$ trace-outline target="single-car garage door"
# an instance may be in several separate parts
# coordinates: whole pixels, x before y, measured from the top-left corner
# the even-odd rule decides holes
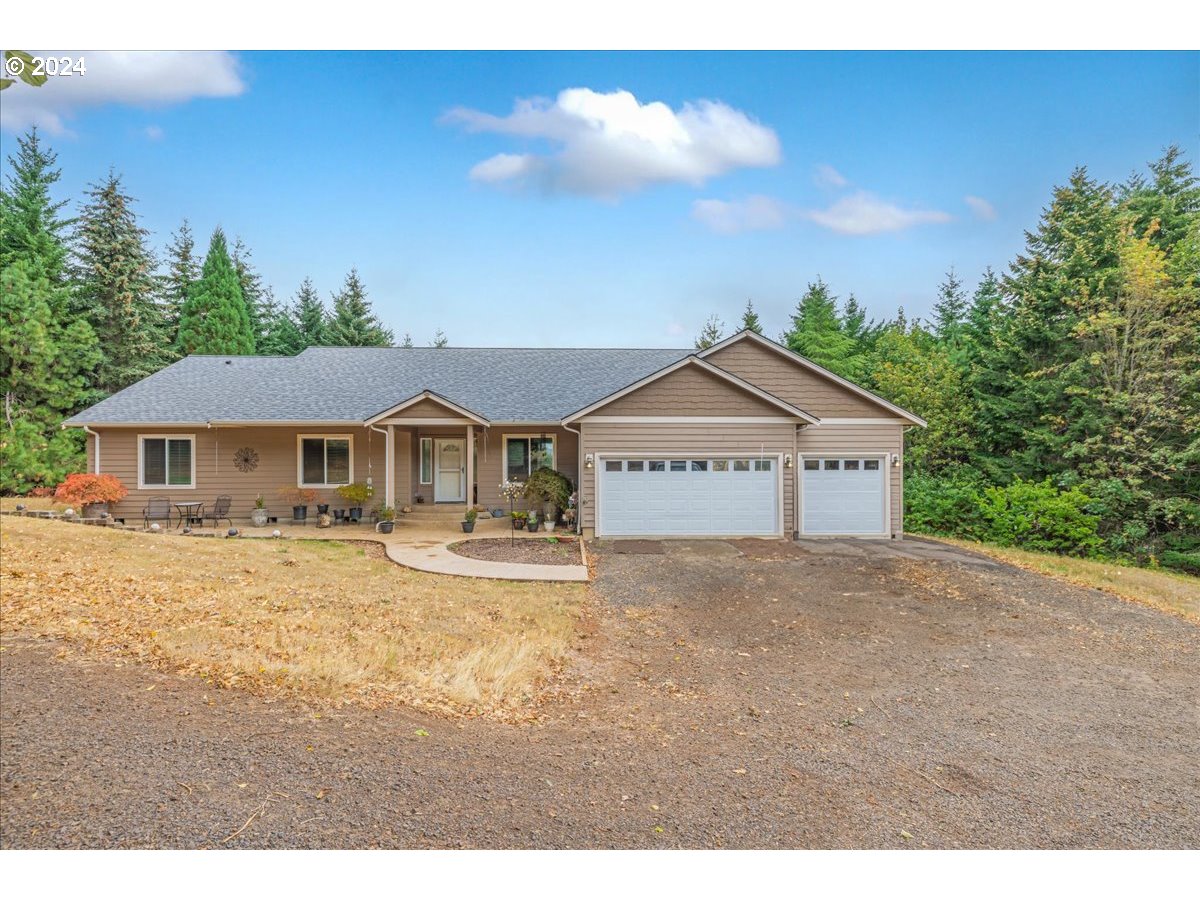
[[[711,455],[682,458],[656,458],[602,457],[598,467],[598,536],[730,536],[779,535],[779,461],[777,457],[741,458]]]
[[[802,483],[803,533],[807,535],[878,535],[886,533],[885,504],[885,458],[841,457],[807,458],[803,460]]]

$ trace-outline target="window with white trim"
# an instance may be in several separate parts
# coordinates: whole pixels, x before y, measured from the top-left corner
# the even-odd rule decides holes
[[[171,487],[190,488],[195,486],[195,465],[194,438],[190,436],[161,435],[140,435],[139,440],[139,488]]]
[[[421,437],[420,442],[419,483],[423,485],[433,484],[433,439],[429,437]]]
[[[334,487],[348,484],[353,481],[352,450],[353,440],[351,435],[300,435],[298,439],[298,465],[299,485],[307,487]]]
[[[527,436],[504,436],[505,470],[506,478],[511,481],[525,481],[532,472],[540,468],[554,468],[555,452],[554,436],[529,435]]]

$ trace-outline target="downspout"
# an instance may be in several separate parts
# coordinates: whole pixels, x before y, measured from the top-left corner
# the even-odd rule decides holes
[[[561,422],[563,428],[578,435],[577,448],[577,472],[579,480],[577,491],[579,502],[576,512],[575,535],[582,536],[582,502],[583,498],[582,481],[584,475],[583,458],[583,445],[582,430],[573,428],[565,422]]]
[[[384,470],[385,480],[385,491],[384,491],[385,503],[387,497],[391,492],[391,486],[388,479],[389,469],[389,462],[385,457],[385,466]],[[377,432],[384,436],[385,446],[385,456],[387,452],[387,431],[372,424],[367,426],[369,430]],[[369,437],[368,452],[368,476],[370,479],[372,472],[372,456]]]
[[[98,475],[101,474],[101,458],[100,453],[101,445],[100,434],[87,425],[83,425],[83,430],[95,438],[94,474]]]

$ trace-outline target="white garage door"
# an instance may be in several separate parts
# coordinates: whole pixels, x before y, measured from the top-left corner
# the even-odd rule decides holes
[[[685,459],[602,457],[598,469],[598,532],[600,536],[745,535],[777,535],[779,531],[779,458],[738,458],[705,455]]]
[[[803,533],[810,535],[830,534],[875,535],[886,533],[884,476],[886,468],[885,459],[853,457],[807,458],[803,460],[802,483]]]

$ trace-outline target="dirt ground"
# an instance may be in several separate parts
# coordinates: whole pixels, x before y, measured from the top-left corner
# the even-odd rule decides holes
[[[477,559],[504,562],[549,565],[583,565],[577,541],[571,539],[550,541],[537,539],[511,540],[507,538],[483,538],[450,544],[449,549],[456,554]]]
[[[67,645],[8,637],[0,654],[0,843],[4,847],[1048,847],[1200,847],[1200,736],[1197,722],[1200,628],[1180,618],[965,554],[897,555],[856,545],[766,553],[724,542],[648,543],[641,550],[597,546],[590,629],[579,639],[564,698],[547,707],[541,726],[436,718],[409,710],[313,707],[210,687],[128,661],[80,659]]]

